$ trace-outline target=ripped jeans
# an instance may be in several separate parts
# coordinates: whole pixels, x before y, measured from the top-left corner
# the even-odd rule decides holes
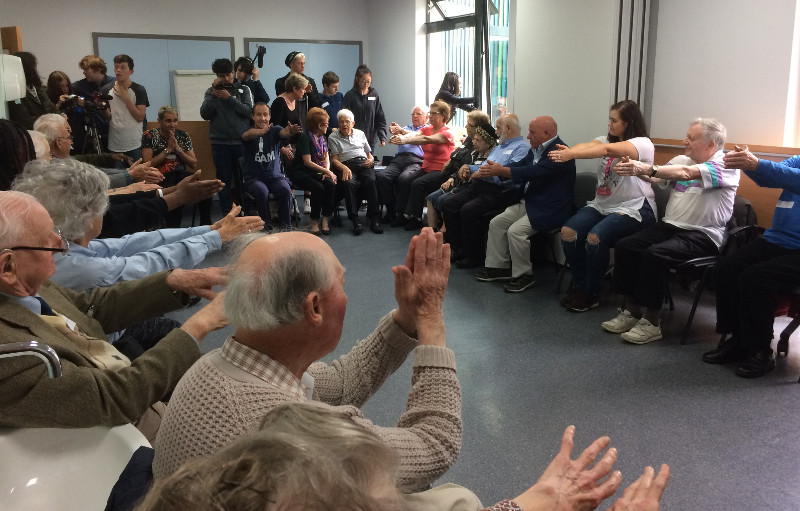
[[[642,218],[641,222],[627,215],[617,213],[604,215],[592,207],[586,206],[565,222],[564,227],[574,230],[577,234],[576,239],[572,241],[561,241],[566,260],[572,271],[575,284],[596,296],[601,295],[603,288],[603,278],[608,268],[610,257],[610,250],[617,241],[633,234],[646,227],[655,223],[656,219],[649,203],[646,199],[639,212]],[[587,243],[587,237],[592,233],[599,239],[598,243]]]

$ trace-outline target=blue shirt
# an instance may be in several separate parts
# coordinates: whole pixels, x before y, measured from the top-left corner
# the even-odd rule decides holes
[[[197,266],[208,253],[220,249],[223,241],[217,231],[211,231],[209,225],[191,228],[171,229],[135,233],[121,238],[94,239],[90,242],[88,248],[69,242],[69,252],[55,256],[56,271],[51,280],[57,284],[77,290],[108,286],[117,282],[135,280],[162,271],[175,268],[191,269]]]
[[[403,153],[411,153],[416,155],[421,158],[423,157],[423,151],[421,145],[404,144],[403,145],[399,145],[397,150],[396,155]],[[413,131],[417,131],[423,127],[424,125],[415,128],[412,124],[403,127],[403,129],[410,132]]]
[[[338,92],[332,96],[327,96],[321,93],[319,94],[321,102],[322,102],[321,107],[326,110],[329,116],[329,129],[338,128],[338,112],[342,109],[343,99],[343,93]]]
[[[251,178],[262,180],[282,177],[280,162],[280,132],[283,128],[280,126],[272,126],[265,134],[250,140],[242,140],[244,155],[244,179]],[[251,128],[242,131],[243,134]]]
[[[763,238],[771,243],[790,249],[800,249],[800,156],[795,156],[779,163],[760,159],[756,171],[743,171],[759,186],[773,188],[784,188],[776,205],[771,228],[767,229]]]
[[[505,141],[505,143],[497,145],[490,153],[487,159],[506,167],[510,163],[522,160],[527,154],[530,148],[526,141],[520,136]],[[495,183],[505,188],[509,188],[514,186],[510,179],[504,178],[502,179],[496,176],[485,178],[480,178],[486,181]],[[472,174],[479,169],[479,165],[469,165],[470,171]]]
[[[35,298],[40,296],[37,292],[36,297],[32,296],[28,296],[22,297],[14,295],[10,295],[5,293],[0,292],[0,294],[6,297],[10,300],[38,315],[41,315],[41,303]]]

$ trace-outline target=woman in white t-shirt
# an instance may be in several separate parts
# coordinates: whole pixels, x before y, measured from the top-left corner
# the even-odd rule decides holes
[[[600,158],[597,168],[598,181],[595,198],[566,222],[561,231],[562,244],[566,260],[572,270],[575,286],[560,303],[571,310],[581,312],[598,306],[603,284],[603,279],[609,264],[610,250],[618,240],[628,236],[656,222],[656,205],[653,191],[649,184],[639,179],[618,175],[612,170],[622,156],[649,163],[653,163],[654,147],[648,136],[644,120],[636,101],[625,100],[612,105],[610,110],[608,126],[608,135],[570,147],[559,145],[547,155],[554,161],[559,162],[580,159]]]

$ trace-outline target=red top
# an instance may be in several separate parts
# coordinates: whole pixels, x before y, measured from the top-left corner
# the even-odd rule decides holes
[[[442,144],[426,144],[421,146],[423,151],[423,160],[422,169],[426,172],[437,171],[441,171],[446,163],[448,162],[451,154],[455,147],[453,135],[445,124],[436,134],[443,134],[446,138],[448,143]],[[426,125],[419,130],[420,134],[428,136],[435,135],[432,125]]]

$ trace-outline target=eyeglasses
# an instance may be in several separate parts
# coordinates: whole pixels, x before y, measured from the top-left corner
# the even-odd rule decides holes
[[[59,247],[41,247],[21,246],[13,247],[3,250],[16,251],[21,250],[44,251],[52,252],[57,253],[64,253],[68,251],[68,243],[61,233],[59,229],[55,228],[54,233],[60,238]]]
[[[429,115],[444,115],[443,112],[435,111],[430,111]]]
[[[62,136],[56,138],[58,139],[65,139],[74,140],[74,137],[71,135],[67,136]]]

